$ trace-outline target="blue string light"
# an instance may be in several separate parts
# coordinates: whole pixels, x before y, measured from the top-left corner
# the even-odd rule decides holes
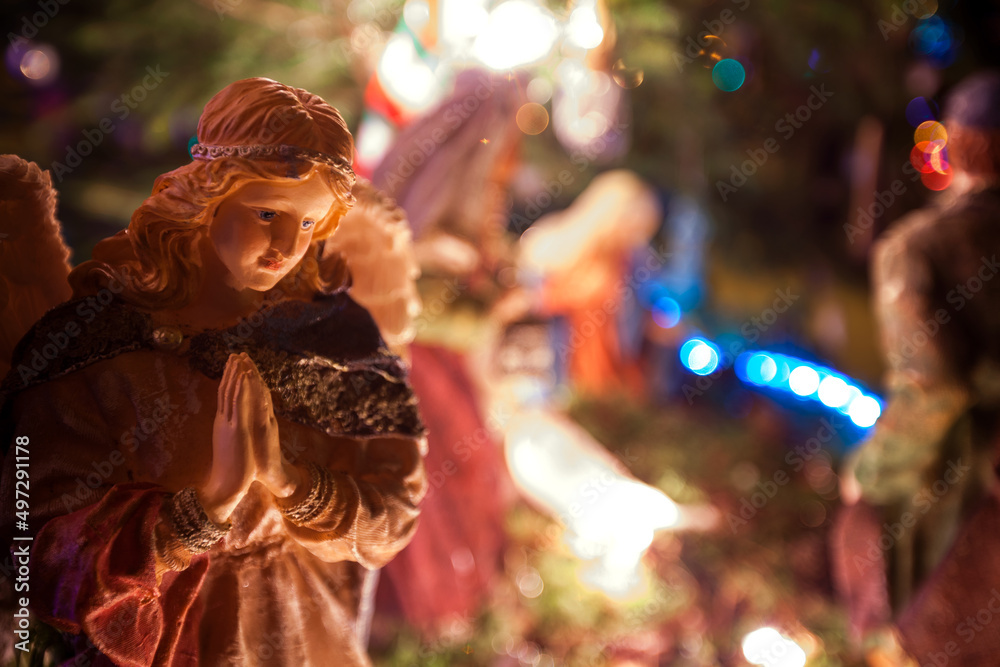
[[[787,355],[763,351],[742,353],[736,360],[735,369],[738,377],[747,384],[788,393],[801,400],[814,401],[848,416],[854,424],[862,428],[872,427],[881,414],[882,402],[875,396],[866,392],[852,379],[830,368]]]
[[[717,347],[712,343],[701,337],[696,337],[688,340],[681,346],[679,353],[681,362],[687,369],[696,374],[704,376],[712,373],[718,368],[721,356]]]
[[[876,396],[867,392],[853,379],[830,368],[788,355],[765,351],[753,351],[740,354],[735,360],[734,369],[738,378],[746,384],[789,394],[799,400],[814,402],[847,416],[859,428],[869,428],[875,424],[882,412],[882,401]],[[703,376],[716,372],[723,358],[717,345],[700,336],[689,338],[680,348],[679,355],[682,365],[693,373]]]

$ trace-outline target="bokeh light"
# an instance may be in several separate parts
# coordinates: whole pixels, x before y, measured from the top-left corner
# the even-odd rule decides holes
[[[950,185],[953,179],[953,172],[950,167],[947,167],[944,172],[933,171],[929,173],[923,173],[921,176],[922,183],[929,189],[935,191],[941,191],[947,189]]]
[[[547,103],[551,98],[554,92],[552,84],[547,78],[539,76],[532,79],[526,86],[525,94],[529,101],[541,104]]]
[[[604,37],[604,32],[594,8],[589,6],[580,6],[572,11],[566,29],[568,42],[585,49],[592,49],[600,45]]]
[[[935,102],[924,97],[919,96],[912,99],[907,105],[905,114],[908,122],[915,128],[928,121],[933,121],[937,119],[938,113],[938,108]]]
[[[475,40],[472,52],[488,67],[500,72],[539,61],[552,51],[559,34],[554,16],[545,8],[523,0],[507,0],[490,11],[487,24]]]
[[[793,369],[790,374],[788,380],[789,387],[796,395],[805,397],[813,394],[817,391],[820,381],[819,375],[816,370],[808,366],[803,365]]]
[[[356,146],[359,161],[362,165],[371,166],[377,165],[388,150],[395,135],[393,127],[382,115],[375,113],[368,113],[363,116],[357,132]]]
[[[775,629],[768,627],[764,627],[747,634],[742,643],[742,649],[745,657],[750,663],[764,667],[804,667],[808,658],[805,652],[797,643],[782,635]]]
[[[914,132],[915,145],[910,154],[910,162],[921,174],[921,182],[929,189],[937,191],[944,190],[950,185],[953,175],[951,167],[948,161],[947,150],[948,133],[944,125],[936,120],[930,119],[921,121]],[[917,97],[907,105],[907,117],[911,123],[923,116],[932,113],[929,103],[923,98]]]
[[[737,358],[734,368],[739,378],[750,385],[780,392],[789,392],[797,396],[799,400],[811,400],[849,416],[856,425],[866,428],[874,424],[880,413],[881,402],[876,398],[868,395],[850,378],[832,369],[790,356],[773,352],[756,351],[743,353]]]
[[[948,135],[946,128],[942,123],[932,120],[921,122],[914,132],[914,143],[927,142],[936,142],[947,143]]]
[[[690,371],[698,375],[709,375],[718,368],[720,356],[717,348],[711,343],[702,338],[695,337],[687,341],[681,346],[679,354],[682,364]]]
[[[734,59],[722,59],[714,67],[712,71],[712,79],[714,84],[721,90],[725,92],[732,92],[739,89],[743,85],[746,76],[744,66]]]
[[[828,376],[820,382],[818,390],[818,395],[821,402],[831,408],[838,408],[844,405],[850,400],[851,396],[847,383],[841,378],[834,376]]]
[[[530,566],[526,566],[517,575],[516,582],[519,591],[524,597],[532,599],[538,597],[544,591],[544,583],[538,571]]]
[[[516,122],[520,130],[526,134],[531,135],[537,135],[544,131],[548,125],[549,121],[549,115],[545,107],[538,103],[534,102],[527,102],[520,107],[516,114]]]
[[[401,106],[412,111],[427,110],[442,94],[442,88],[433,71],[418,52],[412,37],[409,33],[397,33],[389,39],[377,64],[377,73],[378,79],[386,93],[392,100]]]
[[[680,306],[676,300],[670,297],[661,297],[654,304],[652,310],[652,318],[657,325],[665,329],[670,329],[677,325],[681,318],[681,310]]]
[[[699,60],[702,60],[703,67],[711,69],[724,58],[728,46],[723,39],[715,35],[708,35],[699,38],[699,43],[703,45],[697,56]]]
[[[18,64],[18,69],[28,82],[36,86],[48,84],[57,77],[59,70],[59,59],[54,49],[45,45],[38,45],[21,53]]]
[[[874,425],[881,414],[881,405],[877,400],[869,396],[860,396],[851,402],[848,411],[848,415],[855,424],[861,427],[868,427]]]
[[[927,57],[933,65],[940,68],[945,67],[953,63],[957,54],[957,45],[952,28],[948,22],[935,14],[920,21],[916,28],[910,34],[911,45],[917,53]]]
[[[949,174],[950,166],[946,159],[944,150],[937,149],[939,150],[933,150],[929,153],[924,153],[927,158],[927,162],[930,166],[933,172],[943,175]]]
[[[911,164],[921,173],[933,173],[936,169],[930,164],[931,150],[930,142],[920,142],[911,149],[910,158]]]
[[[490,16],[482,2],[471,0],[441,0],[438,10],[440,14],[442,39],[451,42],[459,41],[479,35],[487,26]]]
[[[808,61],[809,68],[814,72],[819,73],[826,73],[832,70],[829,64],[829,58],[821,51],[817,48],[814,48],[811,52]]]
[[[917,5],[916,11],[914,15],[919,19],[927,19],[934,15],[938,11],[939,5],[937,0],[921,0]]]
[[[765,353],[757,353],[750,356],[746,363],[746,375],[748,380],[754,384],[762,385],[772,381],[777,374],[777,365],[772,357]]]
[[[632,89],[641,85],[644,79],[644,72],[643,68],[629,67],[622,59],[618,59],[612,67],[612,75],[616,84],[625,89]]]
[[[430,22],[430,10],[427,0],[408,0],[403,9],[403,19],[408,29],[415,33],[420,31]]]

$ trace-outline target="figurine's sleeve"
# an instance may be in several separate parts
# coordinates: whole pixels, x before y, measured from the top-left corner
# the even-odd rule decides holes
[[[418,505],[426,490],[426,478],[423,463],[425,441],[421,438],[394,436],[367,440],[343,438],[335,441],[331,449],[338,453],[328,461],[314,462],[329,488],[316,496],[324,496],[322,506],[304,522],[286,512],[285,521],[289,534],[318,557],[329,562],[352,560],[372,570],[384,566],[409,542],[416,528]],[[290,499],[282,505],[286,509],[299,503],[300,499]]]
[[[2,497],[4,533],[16,535],[33,534],[33,541],[14,541],[15,549],[28,547],[30,571],[24,592],[35,615],[64,632],[83,633],[107,656],[120,665],[150,665],[156,656],[175,650],[183,620],[200,587],[207,565],[207,558],[160,581],[157,570],[156,535],[170,491],[156,484],[128,482],[128,463],[121,454],[116,430],[105,419],[104,403],[124,398],[106,390],[101,400],[80,372],[27,389],[13,401],[13,434],[27,439],[27,446],[20,450],[12,446],[5,460]],[[15,511],[14,469],[17,455],[29,464],[27,531]],[[89,381],[106,380],[97,372]]]
[[[873,269],[876,315],[880,326],[883,351],[889,367],[887,375],[888,401],[872,437],[855,456],[854,469],[865,499],[880,505],[907,500],[933,479],[926,478],[949,452],[940,451],[944,442],[970,404],[970,391],[955,375],[938,332],[949,323],[935,308],[933,270],[927,257],[904,235],[895,235],[876,246]]]

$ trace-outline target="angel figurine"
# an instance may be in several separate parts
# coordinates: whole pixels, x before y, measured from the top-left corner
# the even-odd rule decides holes
[[[4,628],[27,597],[33,649],[46,652],[46,661],[99,665],[366,665],[363,608],[366,573],[385,565],[411,538],[426,485],[424,431],[402,361],[388,351],[371,316],[348,296],[349,275],[344,258],[323,248],[353,201],[352,138],[340,114],[315,94],[256,77],[233,83],[210,100],[201,116],[192,162],[159,177],[125,230],[97,244],[91,259],[69,272],[70,300],[51,307],[16,344],[0,394],[5,447],[0,522],[5,545],[30,545],[28,592],[14,592],[12,577],[0,584]],[[66,284],[18,298],[25,289],[19,262],[38,255],[54,266],[34,268],[62,280],[60,242],[35,255],[15,233],[0,243],[6,328],[18,326]],[[41,170],[11,155],[0,161],[0,175],[50,188]],[[15,514],[16,459],[30,470],[30,509],[25,521]],[[41,215],[51,214],[51,195],[20,205]],[[55,220],[39,220],[33,230],[58,230]],[[10,659],[13,647],[0,645],[0,658]],[[21,218],[0,223],[26,228]]]

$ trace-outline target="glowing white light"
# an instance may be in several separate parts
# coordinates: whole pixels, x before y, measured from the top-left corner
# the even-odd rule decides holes
[[[712,363],[713,352],[709,346],[702,344],[694,347],[688,356],[688,362],[692,370],[700,370]]]
[[[859,427],[866,428],[875,424],[881,413],[881,407],[877,400],[869,396],[860,396],[852,401],[848,410],[848,414],[852,421]]]
[[[806,664],[807,658],[805,651],[793,641],[783,636],[775,629],[768,627],[764,627],[747,634],[742,643],[742,650],[747,660],[753,664],[765,667],[802,667]]]
[[[551,99],[553,92],[553,87],[549,80],[542,77],[536,77],[528,83],[526,90],[526,95],[529,100],[536,103],[545,105]]]
[[[788,380],[790,389],[796,394],[800,396],[808,396],[816,392],[820,382],[818,373],[813,368],[806,366],[800,366],[791,371]]]
[[[588,91],[591,83],[589,69],[582,60],[574,58],[565,58],[557,67],[555,71],[556,76],[559,82],[566,94],[572,97],[578,97]]]
[[[854,400],[863,395],[861,390],[856,386],[849,384],[847,392],[847,400],[836,409],[843,414],[848,414],[850,405]]]
[[[748,633],[744,638],[742,644],[742,649],[746,658],[754,663],[756,656],[762,654],[775,643],[781,641],[783,638],[777,630],[769,627],[765,627]]]
[[[580,576],[588,586],[614,596],[629,596],[641,584],[642,556],[651,543],[657,530],[678,528],[683,518],[679,507],[660,490],[638,481],[619,470],[604,448],[580,427],[561,417],[541,411],[533,411],[512,419],[507,428],[505,454],[511,474],[520,489],[566,525],[564,540],[572,552],[586,563]]]
[[[408,34],[399,33],[392,36],[387,43],[378,63],[377,70],[379,79],[386,93],[402,106],[414,111],[425,110],[441,97],[441,89],[438,81],[430,67],[422,60],[417,52],[412,39]]]
[[[828,376],[821,381],[819,385],[818,394],[820,401],[825,405],[832,408],[838,408],[846,404],[851,398],[850,386],[843,379],[833,376]]]
[[[426,26],[430,19],[430,12],[428,4],[426,0],[409,0],[404,7],[403,14],[404,21],[409,29],[415,33],[421,30]]]
[[[577,534],[595,539],[612,539],[621,546],[640,552],[646,549],[651,542],[654,530],[676,526],[679,519],[679,512],[676,504],[660,491],[640,482],[620,478],[608,486],[597,498],[584,508],[579,517],[571,521]],[[601,491],[595,484],[590,492]],[[638,513],[635,508],[643,508]]]
[[[749,357],[746,363],[746,374],[749,381],[759,385],[771,382],[777,374],[778,368],[774,358],[765,353],[756,353]]]
[[[384,118],[378,115],[370,115],[363,119],[357,133],[357,148],[360,162],[365,165],[376,165],[385,154],[391,144],[394,134],[392,127]]]
[[[683,365],[694,373],[701,375],[708,375],[715,371],[719,363],[719,354],[717,348],[701,338],[692,338],[683,344],[678,352]]]
[[[488,23],[489,15],[482,2],[478,0],[443,0],[440,5],[442,36],[446,42],[456,43],[466,39],[475,37],[483,31]]]
[[[488,23],[478,36],[473,47],[473,54],[489,68],[496,70],[506,70],[539,61],[550,53],[558,37],[556,21],[550,12],[527,0],[507,0],[490,12]]]
[[[604,33],[595,10],[591,7],[578,7],[571,13],[567,28],[567,40],[583,49],[591,49],[597,47],[603,41]]]

